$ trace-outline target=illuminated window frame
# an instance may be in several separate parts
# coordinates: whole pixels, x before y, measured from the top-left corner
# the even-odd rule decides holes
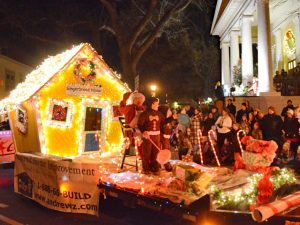
[[[67,101],[60,100],[54,99],[50,99],[48,103],[47,112],[47,118],[46,125],[51,127],[62,128],[70,128],[72,125],[73,109],[73,105],[71,102]],[[67,107],[67,110],[66,121],[62,121],[54,120],[52,118],[53,109],[55,105],[58,105],[63,107],[63,108]]]
[[[84,130],[86,109],[88,107],[97,108],[101,108],[102,110],[101,123],[101,129],[99,133],[100,137],[99,142],[99,151],[103,152],[104,150],[105,152],[105,146],[106,142],[107,132],[109,128],[109,124],[112,118],[112,114],[110,105],[108,101],[100,100],[87,99],[83,99],[82,102],[81,116],[82,120],[79,134],[78,139],[80,144],[79,145],[79,152],[78,150],[79,155],[82,154],[87,154],[93,151],[85,152],[84,149],[85,139],[85,135],[88,133],[92,133],[95,131],[89,132],[91,131],[86,131]]]
[[[26,109],[20,105],[18,105],[15,111],[15,125],[18,130],[22,133],[25,134],[27,133],[28,125],[28,117]],[[24,119],[23,123],[19,121],[19,114],[20,110],[23,114],[24,116],[23,120]]]

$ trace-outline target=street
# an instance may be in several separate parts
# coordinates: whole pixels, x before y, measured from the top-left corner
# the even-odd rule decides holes
[[[26,198],[14,193],[13,188],[13,169],[0,169],[0,225],[47,225],[77,225],[82,224],[89,225],[94,224],[117,225],[141,224],[146,225],[159,224],[164,225],[168,224],[181,225],[190,224],[189,222],[166,216],[144,208],[137,208],[133,209],[123,206],[122,203],[117,200],[112,199],[106,200],[105,204],[100,203],[99,216],[98,218],[93,216],[58,212],[46,208]]]

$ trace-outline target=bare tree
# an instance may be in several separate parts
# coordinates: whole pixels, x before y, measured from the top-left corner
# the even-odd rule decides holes
[[[137,66],[141,58],[153,43],[157,37],[159,37],[166,27],[172,27],[172,25],[180,23],[181,21],[179,17],[181,12],[188,6],[191,4],[192,0],[182,0],[170,1],[164,0],[160,1],[156,0],[149,0],[147,9],[143,6],[147,3],[144,1],[139,1],[139,5],[136,0],[129,2],[130,6],[128,7],[135,7],[137,14],[126,15],[127,17],[131,17],[131,21],[134,21],[132,17],[133,15],[137,21],[132,28],[129,24],[124,22],[126,19],[117,5],[125,1],[110,0],[98,0],[104,6],[108,13],[110,18],[109,25],[105,25],[104,28],[114,34],[120,51],[120,58],[123,75],[132,83],[135,77],[138,73],[137,70]]]

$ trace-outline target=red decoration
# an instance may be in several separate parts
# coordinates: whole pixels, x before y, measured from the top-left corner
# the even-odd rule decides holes
[[[67,111],[67,107],[65,107],[65,108],[59,105],[54,105],[53,108],[52,119],[55,120],[62,121],[66,121]]]

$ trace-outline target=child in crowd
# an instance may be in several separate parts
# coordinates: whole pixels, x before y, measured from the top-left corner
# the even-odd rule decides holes
[[[263,139],[262,132],[261,128],[260,130],[260,126],[259,122],[255,122],[253,128],[252,133],[251,131],[251,135],[254,139],[261,140]]]
[[[178,146],[178,151],[179,159],[182,160],[183,156],[186,155],[190,155],[192,152],[192,144],[190,138],[191,132],[190,128],[187,128],[185,132],[184,132],[180,130],[179,129]]]

